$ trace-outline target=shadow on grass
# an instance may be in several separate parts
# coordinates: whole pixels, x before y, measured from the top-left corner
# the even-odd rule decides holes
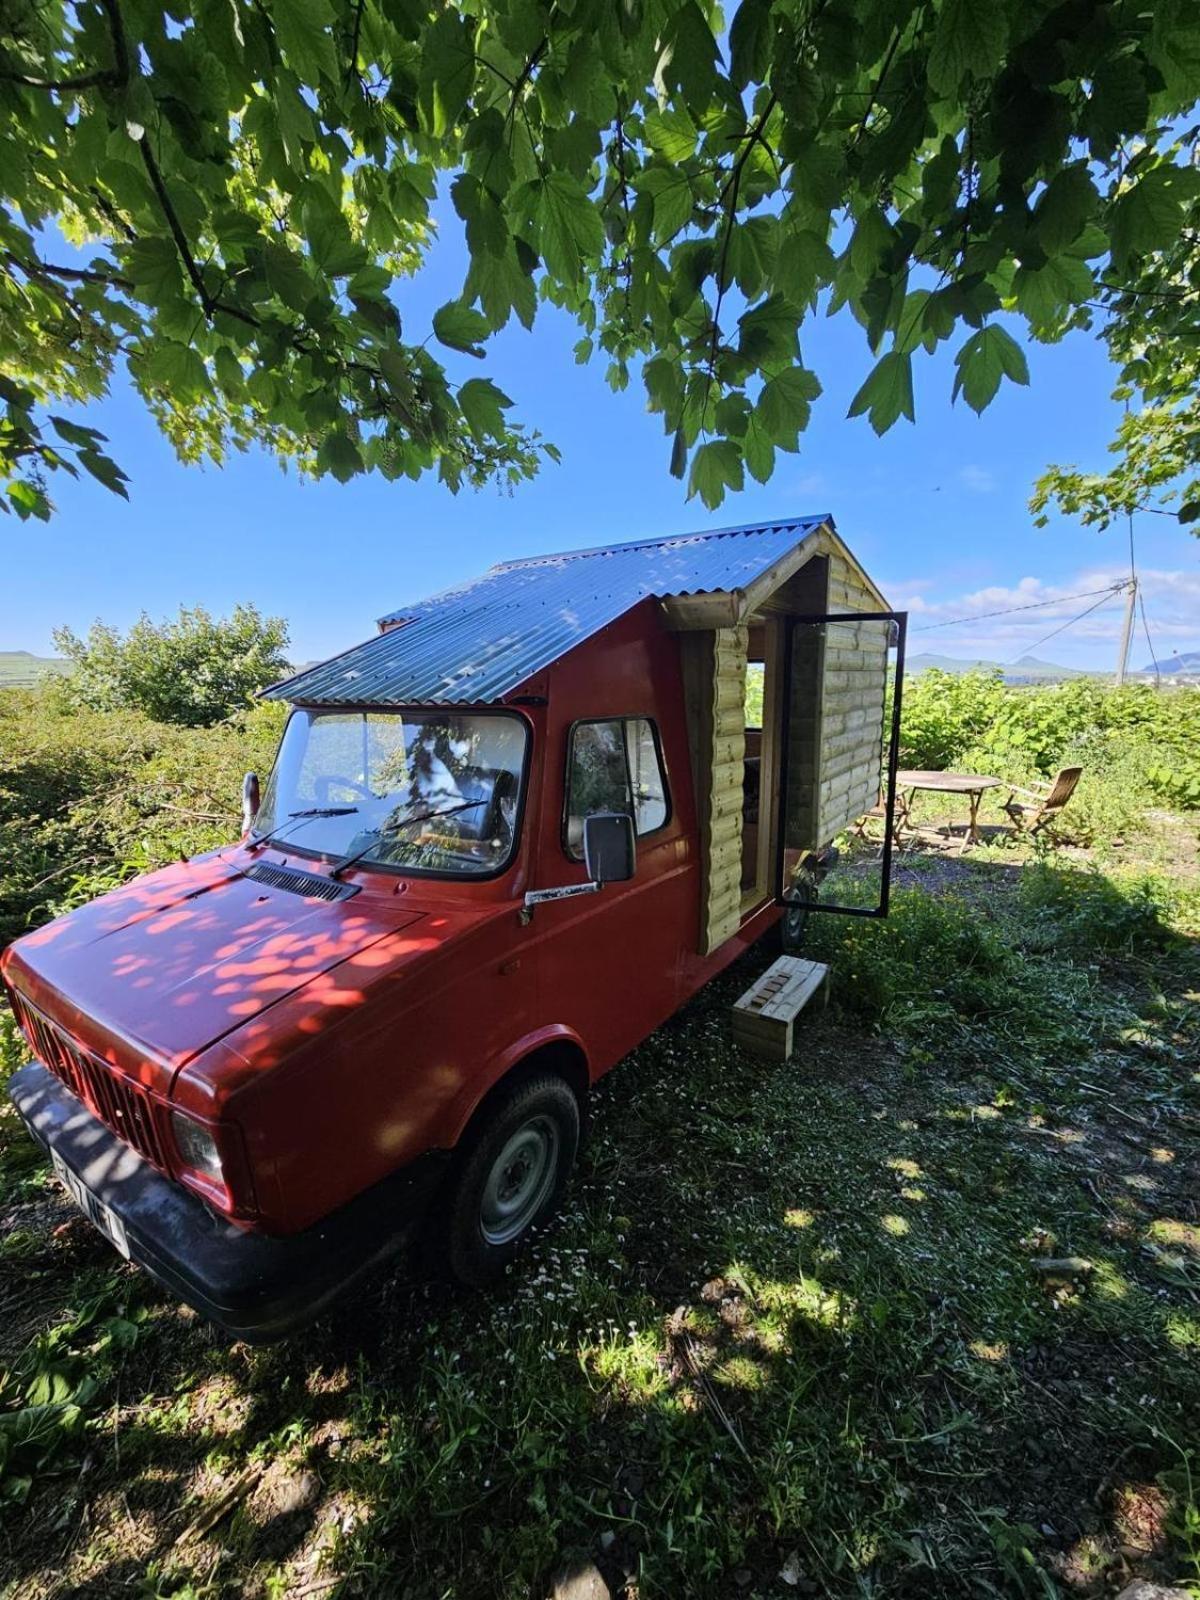
[[[98,1279],[138,1336],[124,1349],[91,1355],[105,1318],[83,1327],[66,1354],[100,1379],[83,1427],[35,1476],[25,1504],[7,1511],[0,1572],[21,1596],[201,1595],[541,1596],[562,1559],[597,1560],[614,1593],[636,1580],[639,1596],[805,1593],[898,1596],[1105,1594],[1133,1574],[1180,1580],[1197,1573],[1194,1440],[1200,1433],[1200,1235],[1196,1064],[1198,979],[1195,944],[1170,936],[1152,905],[1061,871],[909,856],[899,865],[896,915],[886,925],[826,923],[813,934],[835,970],[834,1007],[802,1026],[793,1062],[770,1066],[730,1045],[727,1008],[766,957],[750,956],[647,1041],[598,1091],[595,1133],[565,1215],[496,1294],[470,1297],[406,1271],[379,1276],[310,1332],[277,1348],[231,1347],[135,1274],[117,1271],[81,1223],[23,1248],[21,1271],[45,1327],[61,1321]],[[189,1522],[250,1468],[260,1473],[211,1531],[177,1543]]]

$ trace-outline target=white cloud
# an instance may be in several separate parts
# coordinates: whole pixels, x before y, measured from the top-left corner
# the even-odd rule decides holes
[[[1124,581],[1127,571],[1117,566],[1087,569],[1061,584],[1049,584],[1028,576],[1011,585],[993,585],[945,598],[931,596],[929,581],[899,582],[885,589],[898,609],[907,609],[912,619],[909,648],[914,653],[929,651],[970,659],[981,656],[1010,660],[1030,652],[1071,665],[1105,667],[1114,659],[1123,621],[1124,594],[1105,599],[1099,591]],[[1200,571],[1149,568],[1139,572],[1140,587],[1155,654],[1167,659],[1173,651],[1200,648]],[[1149,656],[1140,610],[1136,617],[1131,662],[1142,667]]]
[[[997,480],[991,471],[976,464],[967,464],[962,467],[958,474],[959,482],[973,493],[988,494],[994,492],[997,487]]]

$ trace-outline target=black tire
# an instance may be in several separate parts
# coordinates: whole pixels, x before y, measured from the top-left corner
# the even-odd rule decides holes
[[[563,1079],[548,1071],[526,1080],[492,1107],[459,1149],[435,1209],[429,1240],[437,1270],[470,1288],[484,1288],[500,1278],[531,1237],[557,1210],[574,1164],[580,1141],[580,1108],[574,1093]]]
[[[799,955],[803,949],[808,926],[811,905],[817,898],[817,888],[807,876],[800,874],[792,884],[786,895],[787,903],[779,924],[781,949],[784,954]]]

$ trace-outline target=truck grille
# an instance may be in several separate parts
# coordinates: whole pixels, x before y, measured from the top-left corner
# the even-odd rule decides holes
[[[103,1122],[139,1154],[159,1168],[167,1171],[168,1165],[156,1104],[143,1088],[75,1043],[62,1028],[45,1017],[15,991],[11,996],[16,1019],[38,1060],[50,1071]]]
[[[344,883],[321,875],[290,868],[279,867],[269,863],[258,862],[246,869],[245,876],[250,879],[287,892],[332,902],[351,898],[359,892],[359,886]]]

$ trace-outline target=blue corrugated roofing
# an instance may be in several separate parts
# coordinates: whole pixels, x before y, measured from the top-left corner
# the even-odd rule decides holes
[[[374,704],[483,703],[498,699],[649,596],[661,598],[744,588],[830,517],[825,514],[707,532],[526,558],[497,565],[475,579],[382,617],[386,631],[265,691],[268,697],[319,705]]]

